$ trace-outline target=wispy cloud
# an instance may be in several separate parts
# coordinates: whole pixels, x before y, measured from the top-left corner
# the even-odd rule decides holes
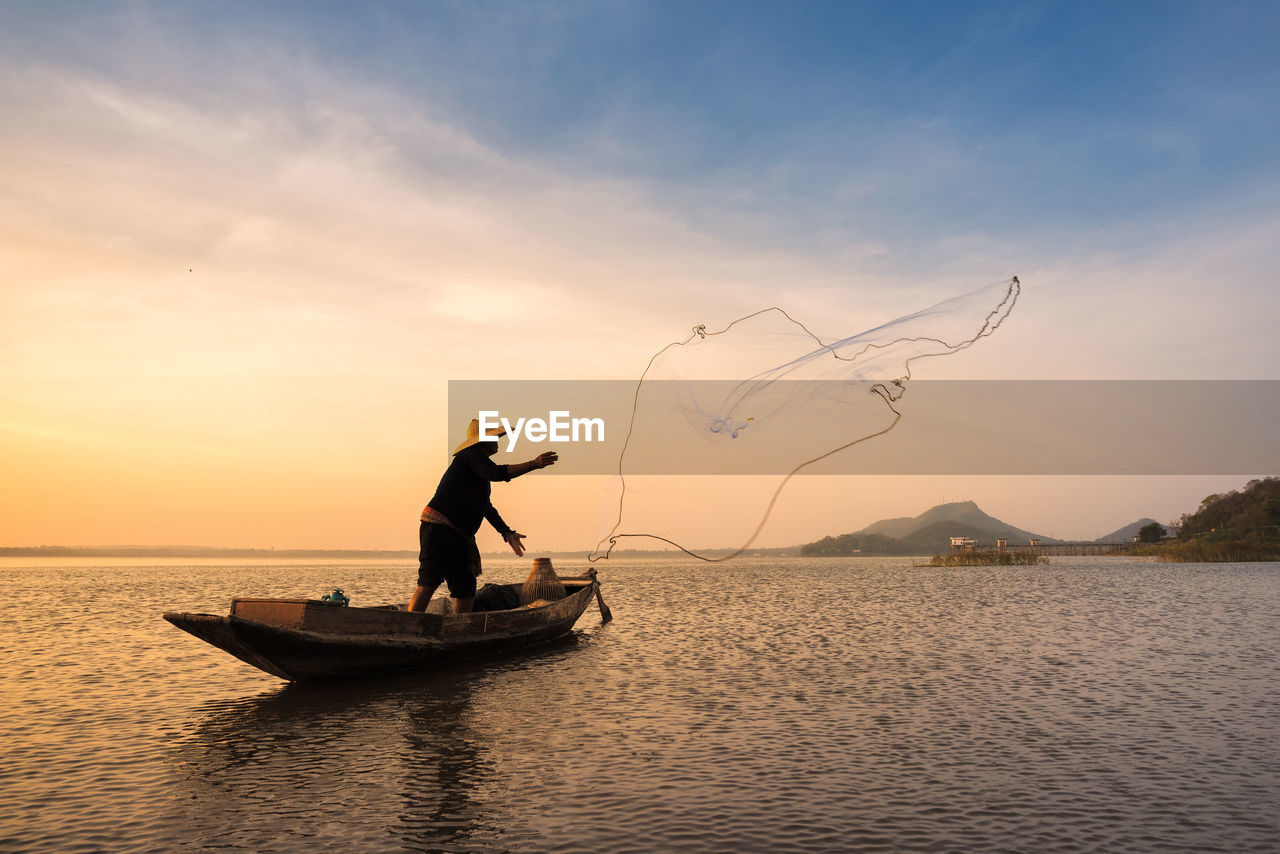
[[[1053,7],[974,15],[945,10],[923,24],[837,4],[808,19],[759,7],[761,19],[702,4],[443,5],[397,18],[375,8],[230,7],[143,5],[6,9],[0,108],[8,118],[0,147],[0,386],[8,420],[71,439],[80,433],[238,449],[270,465],[291,443],[318,457],[368,442],[368,412],[380,412],[388,440],[442,446],[445,382],[451,378],[634,376],[653,352],[701,321],[713,326],[768,305],[782,305],[829,337],[843,337],[1014,272],[1024,277],[1024,300],[1000,335],[945,367],[971,377],[1266,377],[1280,359],[1268,324],[1277,314],[1275,120],[1259,111],[1276,63],[1230,75],[1160,74],[1167,21],[1140,52],[1154,68],[1106,53],[1099,71],[1087,59],[1099,36],[1072,31],[1047,62],[1034,49],[1059,22]]]

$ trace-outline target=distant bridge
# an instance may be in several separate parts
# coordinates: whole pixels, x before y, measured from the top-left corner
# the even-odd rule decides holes
[[[1058,556],[1083,555],[1100,555],[1121,554],[1129,552],[1140,544],[1132,541],[1123,541],[1119,542],[1066,542],[1020,546],[1016,549],[1020,551],[1030,551],[1036,554],[1045,556],[1052,555]]]
[[[1044,543],[1035,540],[1030,543],[1010,544],[1003,540],[997,540],[996,545],[974,544],[966,546],[953,545],[952,552],[957,553],[964,551],[987,552],[1001,551],[1020,552],[1028,552],[1042,556],[1086,556],[1124,554],[1141,544],[1131,540],[1127,541],[1099,542],[1071,541]]]

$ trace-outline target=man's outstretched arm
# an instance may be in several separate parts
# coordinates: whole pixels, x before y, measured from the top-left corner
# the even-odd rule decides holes
[[[559,460],[557,452],[549,451],[541,454],[532,460],[523,463],[507,464],[509,478],[514,478],[529,472],[552,465]]]

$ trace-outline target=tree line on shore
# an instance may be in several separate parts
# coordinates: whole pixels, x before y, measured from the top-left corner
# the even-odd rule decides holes
[[[1280,477],[1267,477],[1250,481],[1243,489],[1205,496],[1197,510],[1184,514],[1171,524],[1175,533],[1172,538],[1139,549],[1134,553],[1154,555],[1165,561],[1194,562],[1280,561]]]

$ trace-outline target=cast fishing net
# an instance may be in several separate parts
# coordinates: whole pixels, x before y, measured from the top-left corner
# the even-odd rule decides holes
[[[747,315],[715,331],[697,325],[686,339],[667,345],[652,357],[636,386],[626,441],[618,459],[616,514],[588,559],[607,558],[621,539],[663,542],[702,560],[728,560],[749,548],[762,530],[788,480],[833,455],[862,452],[856,447],[892,430],[902,418],[900,404],[920,360],[959,353],[995,331],[1011,313],[1021,290],[1016,276],[1009,281],[975,290],[845,338],[824,338],[777,306]],[[669,474],[674,471],[714,472],[723,475],[782,473],[763,504],[752,510],[743,488],[730,477],[681,478],[679,502],[674,502]],[[735,541],[743,543],[733,553],[712,559],[691,549],[712,517],[723,528],[728,516],[737,526]]]

